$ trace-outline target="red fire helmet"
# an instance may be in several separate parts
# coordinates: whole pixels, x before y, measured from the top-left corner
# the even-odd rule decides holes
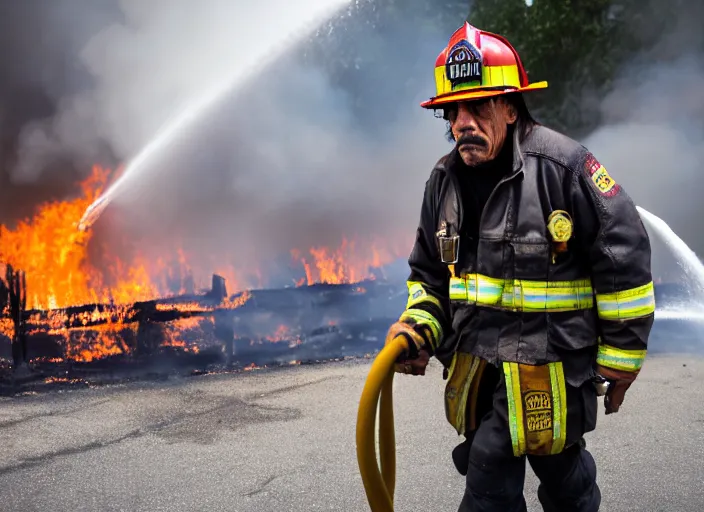
[[[547,82],[529,83],[528,77],[517,52],[507,40],[501,36],[480,30],[466,22],[451,37],[447,46],[436,59],[435,70],[436,96],[422,103],[422,107],[430,109],[441,108],[445,104],[495,96],[516,92],[547,88]]]

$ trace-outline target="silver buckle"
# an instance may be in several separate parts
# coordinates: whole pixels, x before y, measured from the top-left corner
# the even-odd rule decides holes
[[[446,264],[453,264],[457,263],[459,254],[459,235],[449,237],[445,236],[437,236],[439,244],[441,261]]]

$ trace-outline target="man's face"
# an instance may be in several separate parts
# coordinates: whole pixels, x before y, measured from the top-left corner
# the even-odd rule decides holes
[[[502,148],[506,138],[508,125],[514,123],[517,117],[515,108],[503,98],[489,98],[471,101],[460,102],[448,110],[447,115],[453,135],[460,155],[465,164],[469,166],[474,166],[488,162],[496,158]]]

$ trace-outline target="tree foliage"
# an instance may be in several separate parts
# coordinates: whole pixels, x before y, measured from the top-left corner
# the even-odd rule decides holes
[[[704,32],[700,27],[704,14],[704,2],[690,0],[534,0],[530,7],[522,0],[357,0],[346,12],[325,24],[306,43],[303,59],[324,68],[331,82],[348,93],[358,118],[369,126],[383,125],[390,115],[397,115],[405,109],[389,106],[415,103],[420,95],[432,96],[434,60],[452,34],[466,19],[478,28],[503,35],[515,46],[532,81],[548,80],[550,88],[525,95],[531,109],[542,122],[574,136],[580,136],[600,123],[599,111],[601,100],[627,67],[639,59],[651,62],[677,58],[682,51],[701,52],[704,47]]]
[[[639,59],[653,61],[677,58],[684,52],[701,53],[704,48],[704,31],[700,28],[704,15],[704,2],[683,0],[535,0],[530,8],[523,0],[474,0],[468,21],[479,28],[504,35],[515,46],[532,80],[548,80],[549,90],[528,95],[529,103],[541,120],[561,130],[578,134],[589,130],[599,123],[598,102],[626,67]]]
[[[524,0],[507,0],[500,2],[492,0],[476,0],[468,21],[479,28],[503,35],[512,43],[520,55],[531,81],[547,80],[550,88],[543,92],[531,93],[528,98],[533,109],[541,120],[561,130],[574,131],[589,125],[590,120],[581,107],[585,91],[601,89],[607,85],[613,76],[615,60],[605,49],[614,35],[616,24],[610,14],[611,0],[572,1],[568,0],[535,0],[532,6],[527,6]]]

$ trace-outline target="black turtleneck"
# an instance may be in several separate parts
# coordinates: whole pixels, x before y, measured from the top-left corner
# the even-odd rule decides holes
[[[476,240],[478,236],[481,213],[490,195],[500,180],[512,171],[513,159],[513,138],[509,128],[504,146],[495,160],[477,166],[469,167],[462,161],[460,155],[456,152],[456,161],[455,170],[460,186],[460,192],[463,202],[464,219],[462,230],[468,235]]]

